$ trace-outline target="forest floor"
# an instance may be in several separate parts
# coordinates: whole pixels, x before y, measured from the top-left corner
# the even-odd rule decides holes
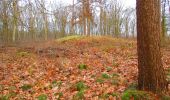
[[[158,100],[158,97],[146,92],[136,90],[137,78],[137,46],[136,40],[128,39],[119,39],[107,37],[87,37],[72,36],[60,39],[55,41],[51,41],[44,43],[38,43],[22,44],[15,46],[1,47],[0,50],[0,100],[36,100],[34,99],[43,100],[77,100],[81,99],[90,100],[100,100],[104,99],[117,100],[134,100],[131,98],[142,98],[142,100],[146,100],[150,98],[152,100]],[[163,58],[163,63],[167,73],[167,79],[170,80],[170,47],[167,46],[162,48]],[[170,96],[165,96],[164,99],[169,100]]]

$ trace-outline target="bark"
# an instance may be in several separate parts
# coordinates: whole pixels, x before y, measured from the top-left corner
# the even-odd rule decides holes
[[[137,32],[138,58],[138,69],[139,73],[138,78],[138,86],[140,90],[144,90],[151,91],[155,93],[162,93],[166,91],[167,89],[167,84],[165,74],[163,67],[161,58],[160,43],[161,26],[160,5],[160,0],[137,0]]]

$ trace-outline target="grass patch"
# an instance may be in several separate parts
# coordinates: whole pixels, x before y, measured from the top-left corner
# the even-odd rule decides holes
[[[119,80],[117,79],[113,79],[111,82],[112,85],[118,85],[119,84]]]
[[[166,96],[168,95],[164,96],[160,99],[163,100],[170,100],[170,96]]]
[[[54,82],[53,80],[49,87],[52,89],[57,87],[59,90],[62,84],[62,81],[58,81],[54,80]]]
[[[10,86],[8,89],[11,91],[16,90],[16,87],[14,86]]]
[[[106,68],[107,72],[111,71],[112,69],[113,68],[109,66],[107,67]]]
[[[111,78],[109,74],[103,73],[102,76],[102,78],[106,79],[110,79]]]
[[[73,100],[83,100],[84,98],[84,91],[82,90],[80,91],[76,92],[78,93],[73,97]]]
[[[119,75],[116,73],[114,73],[111,75],[112,79],[111,81],[112,85],[118,85],[120,81],[119,81],[118,77],[119,79]]]
[[[14,92],[10,92],[9,94],[5,95],[0,95],[0,100],[10,100],[10,98],[15,97],[17,94]]]
[[[84,99],[84,92],[86,88],[87,90],[87,86],[81,81],[77,83],[76,86],[76,90],[78,91],[76,95],[74,97],[73,95],[73,100],[80,100]]]
[[[29,84],[24,84],[24,85],[20,87],[23,91],[26,91],[32,88],[33,87]]]
[[[113,63],[112,65],[115,67],[119,67],[119,64],[114,62]]]
[[[20,51],[19,53],[18,51],[16,55],[20,57],[25,57],[31,55],[29,53],[24,51]]]
[[[77,83],[76,86],[77,91],[82,91],[86,89],[87,87],[84,83],[80,81],[80,82]]]
[[[47,100],[47,95],[46,94],[42,94],[38,96],[37,99],[40,100]]]
[[[137,83],[131,83],[127,88],[125,91],[128,90],[137,90]]]
[[[115,97],[116,97],[117,100],[118,98],[118,94],[116,93],[107,93],[100,96],[100,98],[104,99],[108,99],[110,96]]]
[[[4,86],[0,84],[0,91],[3,91],[4,87]]]
[[[115,73],[114,73],[110,76],[115,77],[119,77],[119,74]]]
[[[101,84],[104,83],[104,80],[99,78],[99,79],[96,80],[96,82]]]
[[[170,69],[169,67],[166,71],[167,79],[168,82],[170,82]]]
[[[63,93],[61,91],[60,93],[56,93],[54,94],[57,98],[57,100],[61,100],[60,99],[63,95]]]
[[[56,86],[60,87],[62,85],[62,81],[58,81],[54,80],[52,83],[52,87],[56,87]]]
[[[77,35],[73,35],[71,36],[67,36],[63,38],[58,39],[55,41],[64,42],[71,40],[76,40],[84,38],[82,37],[84,36]]]
[[[133,97],[133,100],[150,100],[150,95],[147,93],[143,91],[132,90],[128,90],[124,92],[121,98],[123,100],[132,100]]]
[[[0,95],[0,100],[10,100],[10,97],[7,95]]]
[[[81,71],[82,70],[87,69],[87,65],[83,64],[79,64],[78,67]]]

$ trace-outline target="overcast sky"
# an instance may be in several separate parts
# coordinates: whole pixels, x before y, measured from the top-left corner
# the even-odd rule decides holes
[[[128,7],[134,7],[135,9],[136,5],[136,0],[122,0],[123,4]]]

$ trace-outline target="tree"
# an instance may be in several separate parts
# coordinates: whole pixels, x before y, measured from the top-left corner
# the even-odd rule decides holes
[[[167,84],[165,74],[162,63],[161,57],[160,44],[161,24],[160,2],[160,1],[161,0],[136,0],[137,2],[137,34],[138,56],[138,69],[139,73],[138,78],[138,86],[140,90],[144,90],[151,91],[155,93],[162,93],[166,91],[167,89]]]
[[[18,34],[18,0],[14,0],[12,4],[13,4],[13,34],[12,39],[15,43],[16,37],[17,32]]]

